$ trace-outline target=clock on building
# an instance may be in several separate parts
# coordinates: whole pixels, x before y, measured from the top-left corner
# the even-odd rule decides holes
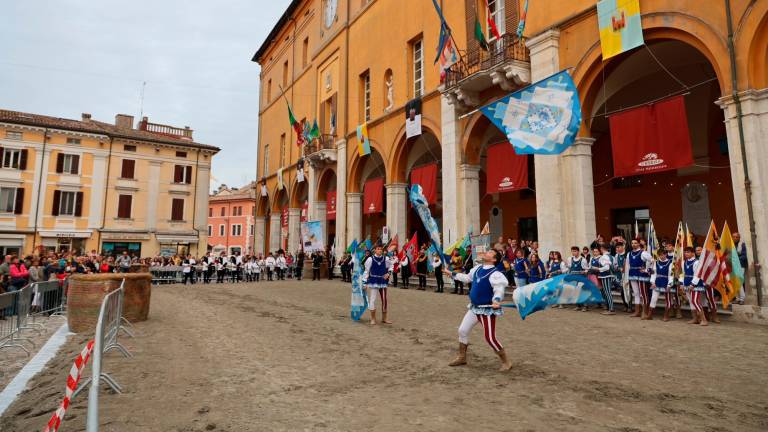
[[[336,17],[337,7],[337,0],[325,0],[324,21],[326,28],[330,28],[332,25]]]

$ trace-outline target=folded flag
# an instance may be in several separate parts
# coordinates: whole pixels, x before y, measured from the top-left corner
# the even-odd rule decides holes
[[[717,283],[720,273],[720,266],[717,249],[717,244],[718,240],[717,236],[716,227],[713,220],[712,221],[704,244],[701,256],[699,260],[701,264],[698,272],[695,276],[701,280],[705,284],[710,286]]]
[[[489,50],[489,46],[486,38],[484,32],[482,25],[478,17],[476,15],[475,20],[475,24],[474,35],[481,49],[487,51]]]
[[[523,320],[532,313],[546,309],[554,305],[574,305],[595,304],[604,302],[599,288],[585,276],[564,274],[515,289],[513,296],[514,304]]]
[[[577,89],[568,71],[562,71],[552,76],[527,87],[480,109],[487,118],[505,134],[518,155],[527,154],[560,154],[573,144],[581,123],[581,108]]]
[[[718,290],[721,294],[723,303],[723,307],[727,308],[729,303],[735,299],[744,283],[744,270],[741,265],[735,243],[733,239],[729,226],[726,222],[721,233],[719,253],[722,277],[718,286]]]
[[[287,100],[286,101],[288,109],[289,121],[290,124],[297,136],[297,145],[300,146],[305,143],[304,129],[301,123],[297,121],[291,107]]]
[[[526,0],[523,7],[519,22],[516,33],[517,33],[518,38],[522,38],[523,36],[524,31],[526,23],[528,7],[528,0]]]
[[[320,131],[317,119],[315,119],[312,127],[309,133],[309,136],[310,140],[318,139],[320,136]]]

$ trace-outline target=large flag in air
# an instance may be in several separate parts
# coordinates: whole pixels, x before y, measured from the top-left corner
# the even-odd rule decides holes
[[[422,221],[425,228],[429,235],[433,245],[436,247],[436,250],[442,250],[442,244],[439,229],[436,222],[432,216],[429,207],[429,203],[423,193],[422,187],[418,184],[415,184],[410,187],[409,196],[412,204]],[[441,260],[446,260],[441,254]]]
[[[686,112],[684,96],[676,96],[660,102],[625,111],[610,116],[609,119],[614,167],[614,176],[633,176],[682,168],[693,164],[692,148]]]
[[[701,264],[697,275],[696,276],[707,285],[712,285],[717,282],[720,271],[720,265],[718,257],[717,246],[718,242],[716,228],[714,221],[712,221],[703,247],[702,253],[699,259]]]
[[[737,296],[744,282],[744,270],[741,265],[734,240],[727,222],[726,221],[721,233],[719,257],[720,262],[721,280],[717,287],[721,294],[723,303],[723,307],[727,308],[729,303]]]
[[[418,249],[418,238],[416,233],[414,233],[413,236],[408,243],[406,243],[401,251],[400,250],[399,258],[401,261],[407,256],[409,260],[409,266],[412,274],[415,273],[415,259],[417,255]]]
[[[571,305],[596,304],[604,301],[599,288],[585,276],[564,274],[515,289],[513,296],[514,304],[523,320],[532,313],[546,309],[554,305]]]
[[[640,11],[639,0],[600,0],[597,5],[598,20],[603,60],[607,59],[640,46],[644,44],[643,34]]]
[[[305,140],[304,129],[301,123],[297,121],[290,105],[286,99],[287,106],[288,108],[289,122],[291,126],[294,130],[297,136],[297,145],[300,146],[306,142]]]
[[[563,71],[529,86],[481,109],[494,125],[504,132],[518,155],[531,154],[560,154],[573,144],[581,123],[581,109],[578,92],[568,71]]]

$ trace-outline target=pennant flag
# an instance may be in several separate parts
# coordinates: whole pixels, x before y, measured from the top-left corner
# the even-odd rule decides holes
[[[367,308],[367,297],[364,292],[362,283],[363,269],[362,256],[359,251],[357,239],[353,241],[347,250],[347,252],[351,254],[353,266],[351,304],[351,311],[350,315],[352,320],[358,321],[364,313]]]
[[[279,168],[277,171],[276,175],[278,184],[277,183],[278,190],[283,190],[284,186],[283,179],[283,168]]]
[[[614,172],[614,176],[633,176],[671,170],[693,165],[692,147],[687,118],[684,96],[676,96],[660,102],[621,112],[609,117]]]
[[[698,273],[696,276],[707,285],[712,285],[716,283],[720,272],[720,264],[718,259],[717,244],[717,233],[714,221],[712,221],[706,238],[700,258],[700,265]]]
[[[418,238],[415,232],[409,242],[405,244],[402,250],[400,251],[399,258],[401,261],[407,256],[409,260],[409,264],[411,271],[411,273],[415,273],[415,258],[417,254],[418,248]]]
[[[581,109],[578,92],[568,71],[563,71],[531,85],[481,109],[494,125],[504,132],[518,155],[531,154],[560,154],[572,145],[581,124]]]
[[[598,304],[604,301],[599,288],[585,276],[564,274],[515,289],[513,296],[514,304],[523,320],[532,313],[546,309],[554,305],[575,305]],[[512,305],[503,305],[508,307]]]
[[[305,182],[304,165],[305,164],[303,158],[297,161],[297,182]]]
[[[450,28],[447,23],[440,7],[437,0],[433,0],[433,4],[440,19],[441,23],[441,28],[438,47],[437,50],[437,55],[434,62],[435,64],[439,61],[440,57],[444,50],[447,40],[450,40]]]
[[[405,129],[407,138],[411,138],[422,134],[422,102],[421,98],[416,98],[407,102],[405,109],[406,126]]]
[[[485,36],[480,20],[477,15],[475,18],[475,27],[474,34],[475,38],[478,42],[481,49],[488,51],[489,49],[488,43]]]
[[[371,154],[371,149],[368,134],[367,125],[368,124],[364,123],[357,127],[358,149],[358,153],[360,157],[365,156]]]
[[[724,308],[727,308],[729,303],[733,301],[739,293],[744,283],[744,270],[741,265],[734,240],[727,222],[725,222],[720,239],[720,249],[719,253],[720,269],[722,276],[717,288],[721,294]]]
[[[523,7],[522,12],[520,16],[519,22],[517,30],[517,34],[518,38],[523,38],[523,35],[526,23],[528,8],[528,0],[526,0]]]
[[[460,255],[464,257],[466,256],[471,245],[471,230],[462,238],[458,239],[455,243],[445,250],[444,254],[448,255],[452,254],[454,250],[458,250]]]
[[[505,142],[488,147],[487,152],[487,172],[486,191],[488,194],[509,192],[528,188],[528,155],[517,155],[511,145]]]
[[[480,235],[486,235],[490,234],[490,231],[489,222],[486,222],[486,223],[482,229]]]
[[[654,225],[652,219],[650,219],[649,222],[647,243],[648,251],[653,255],[654,259],[658,259],[658,253],[659,243]]]
[[[302,124],[296,120],[290,105],[286,99],[287,106],[288,108],[289,122],[291,126],[294,130],[297,136],[297,145],[300,146],[305,143],[303,129]]]
[[[432,216],[429,207],[429,203],[425,197],[424,197],[422,188],[419,184],[415,184],[410,187],[409,195],[411,203],[416,210],[423,224],[429,235],[433,245],[439,250],[442,250],[441,241],[439,230],[436,222]],[[444,261],[444,257],[440,257]]]
[[[483,0],[485,6],[485,10],[488,28],[490,33],[494,38],[499,39],[502,37],[498,29],[495,21],[491,14],[489,4],[487,0]]]
[[[606,60],[612,57],[635,48],[644,44],[642,25],[641,20],[639,0],[600,0],[597,4],[597,12],[603,59]]]

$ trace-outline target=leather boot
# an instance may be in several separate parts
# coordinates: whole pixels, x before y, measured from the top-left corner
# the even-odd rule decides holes
[[[700,314],[700,320],[699,325],[704,326],[708,326],[708,321],[706,315],[706,314],[703,310]]]
[[[382,318],[381,323],[384,324],[392,324],[392,322],[387,320],[387,316],[388,312],[386,311],[382,311]]]
[[[634,314],[631,315],[631,317],[641,317],[642,315],[642,305],[638,304],[635,305],[635,310]]]
[[[467,364],[466,358],[468,346],[467,344],[459,343],[459,351],[457,357],[453,361],[448,364],[452,367],[457,366],[462,366]]]
[[[376,311],[374,310],[370,310],[370,325],[376,325]]]
[[[501,365],[499,369],[501,372],[508,371],[513,368],[512,367],[512,363],[508,359],[504,349],[499,350],[497,354],[501,361]]]
[[[717,324],[720,324],[721,322],[718,316],[718,314],[716,310],[714,310],[710,315],[710,321]]]

